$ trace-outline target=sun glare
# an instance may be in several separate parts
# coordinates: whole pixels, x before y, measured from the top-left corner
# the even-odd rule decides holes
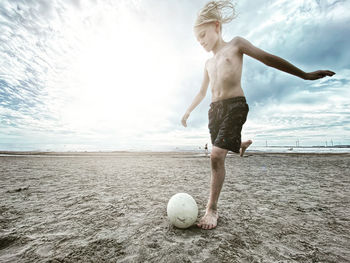
[[[71,68],[72,83],[76,83],[70,90],[70,95],[73,99],[71,104],[65,110],[65,117],[73,127],[86,129],[96,127],[97,122],[100,128],[117,130],[121,127],[128,127],[125,129],[141,129],[147,126],[156,125],[157,120],[165,117],[164,107],[169,101],[176,86],[179,68],[175,51],[170,49],[169,41],[155,30],[152,24],[143,22],[131,13],[124,12],[120,24],[105,24],[98,25],[97,34],[88,35],[75,63]]]

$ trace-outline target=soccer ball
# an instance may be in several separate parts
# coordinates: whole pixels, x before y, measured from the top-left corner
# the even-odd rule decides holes
[[[171,197],[168,203],[167,208],[167,214],[171,224],[179,228],[187,228],[193,225],[197,218],[198,214],[198,207],[196,202],[192,196],[186,193],[177,193]]]

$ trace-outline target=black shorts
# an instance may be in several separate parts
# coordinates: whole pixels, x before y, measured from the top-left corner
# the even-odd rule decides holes
[[[235,97],[211,103],[210,108],[208,113],[209,121],[208,127],[210,132],[211,137],[211,141],[214,146],[234,152],[239,153],[241,142],[241,133],[242,127],[246,120],[249,109],[248,105],[246,101],[245,97]]]

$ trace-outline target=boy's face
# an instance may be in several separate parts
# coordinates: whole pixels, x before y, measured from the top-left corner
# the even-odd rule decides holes
[[[194,28],[194,33],[197,40],[203,47],[207,52],[211,51],[215,45],[218,39],[219,35],[219,24],[214,22],[213,23],[209,23],[198,26]]]

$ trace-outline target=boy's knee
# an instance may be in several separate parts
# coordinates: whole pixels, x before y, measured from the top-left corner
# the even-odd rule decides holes
[[[212,152],[210,158],[211,158],[211,162],[215,164],[217,164],[223,162],[225,157],[223,157],[225,156],[217,152]]]

